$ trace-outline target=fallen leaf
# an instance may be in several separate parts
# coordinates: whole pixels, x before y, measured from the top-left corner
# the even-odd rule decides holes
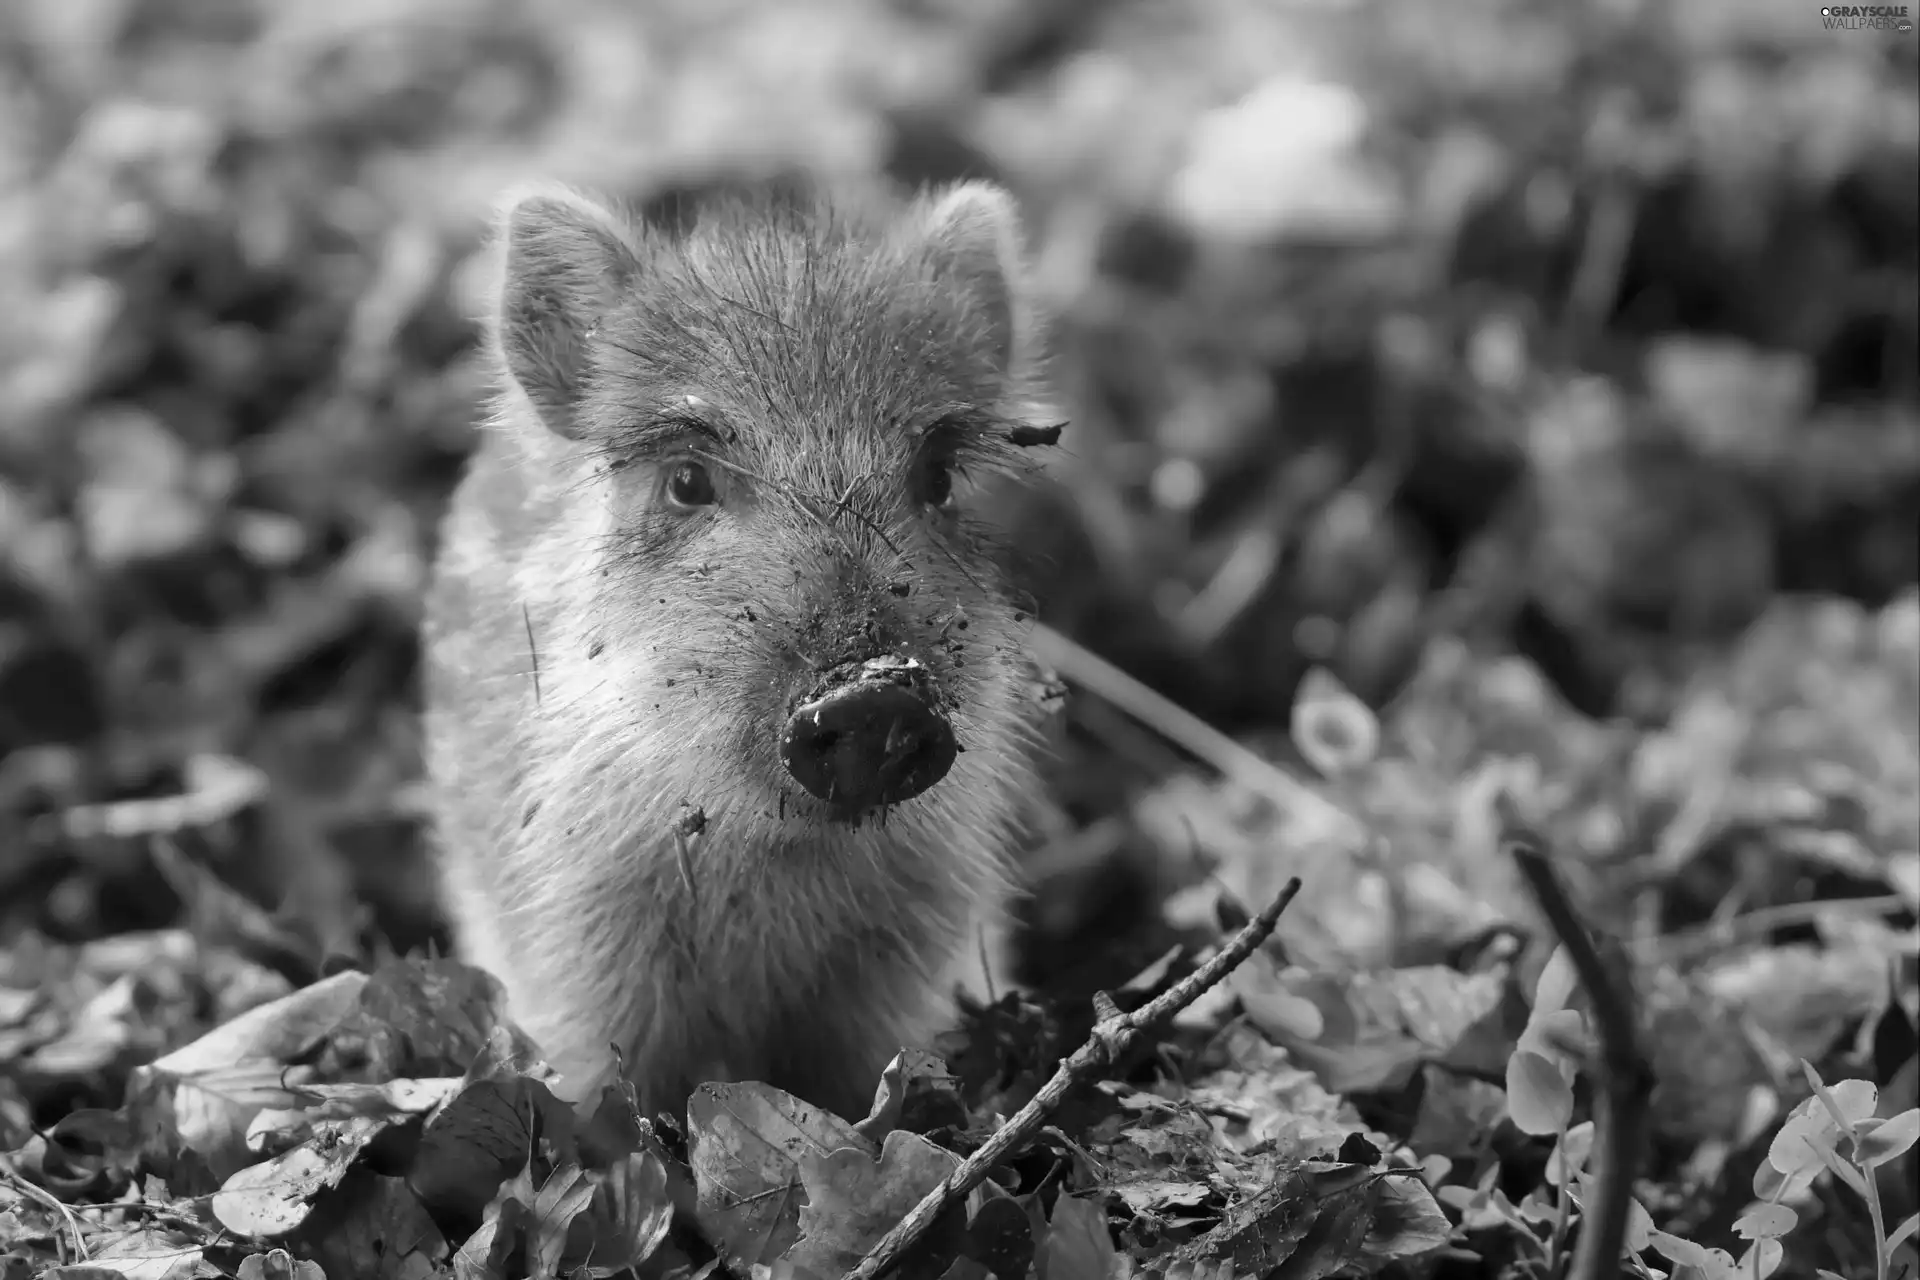
[[[1389,1091],[1403,1087],[1423,1063],[1431,1061],[1462,1067],[1490,1067],[1485,1040],[1504,1038],[1500,1033],[1507,978],[1502,970],[1471,974],[1435,965],[1355,973],[1274,972],[1268,992],[1249,997],[1250,985],[1239,985],[1250,1018],[1301,1063],[1314,1069],[1330,1089],[1339,1093]],[[1276,998],[1310,1002],[1319,1013],[1317,1035],[1299,1034],[1306,1023],[1297,1012],[1280,1019],[1273,1018]]]
[[[432,1077],[465,1074],[477,1056],[487,1051],[497,1029],[505,1032],[514,1047],[503,1057],[514,1063],[517,1073],[548,1078],[552,1073],[536,1066],[540,1057],[531,1042],[504,1018],[504,992],[492,975],[450,959],[392,961],[377,968],[361,988],[356,1008],[343,1019],[330,1038],[334,1055],[344,1063],[352,1063],[359,1078]]]
[[[1430,1064],[1423,1068],[1418,1115],[1407,1143],[1417,1151],[1459,1159],[1468,1157],[1481,1148],[1487,1133],[1507,1114],[1508,1094],[1497,1086],[1486,1081],[1458,1075]]]
[[[799,1267],[822,1277],[840,1276],[853,1267],[877,1242],[960,1164],[957,1157],[918,1135],[896,1130],[888,1134],[877,1161],[866,1148],[844,1147],[827,1153],[803,1152],[798,1163],[808,1199],[799,1209],[800,1239],[786,1255]],[[899,1273],[938,1278],[957,1255],[964,1226],[964,1201],[956,1200],[944,1217],[910,1252]]]
[[[855,1130],[871,1142],[878,1144],[895,1128],[906,1127],[918,1132],[926,1132],[927,1112],[938,1107],[945,1113],[952,1113],[959,1124],[966,1120],[964,1106],[958,1105],[954,1082],[943,1061],[934,1055],[918,1049],[902,1049],[890,1062],[882,1074],[869,1115],[854,1126]]]
[[[142,1132],[163,1136],[169,1150],[182,1147],[206,1156],[217,1178],[230,1176],[249,1159],[244,1137],[252,1120],[265,1109],[295,1107],[304,1097],[298,1087],[312,1072],[286,1065],[303,1055],[353,1010],[367,975],[347,971],[253,1008],[177,1050],[131,1072],[125,1111]]]
[[[1031,1221],[1017,1201],[1008,1196],[1000,1195],[987,1199],[969,1222],[961,1248],[963,1257],[974,1262],[997,1280],[1025,1280],[1036,1253]]]
[[[560,1151],[571,1151],[574,1115],[540,1080],[512,1074],[483,1052],[469,1078],[427,1120],[406,1179],[422,1202],[437,1212],[464,1215],[470,1221],[484,1211],[504,1181],[524,1166],[542,1141]]]
[[[249,1060],[285,1063],[300,1056],[355,1008],[368,981],[366,973],[344,971],[245,1012],[188,1044],[156,1060],[147,1070],[179,1079],[228,1067]]]
[[[456,1252],[452,1262],[456,1280],[508,1280],[510,1263],[522,1250],[527,1209],[519,1200],[507,1199],[490,1206],[483,1222]]]
[[[590,1206],[594,1197],[594,1186],[579,1166],[570,1163],[557,1166],[543,1182],[530,1207],[530,1274],[533,1280],[550,1280],[558,1274],[567,1248],[569,1232],[575,1219]]]
[[[323,1267],[331,1278],[352,1277],[368,1280],[430,1280],[443,1274],[439,1260],[446,1256],[447,1244],[438,1227],[402,1178],[378,1174],[361,1164],[350,1169],[338,1187],[320,1198],[299,1230],[287,1238],[287,1244]]]
[[[762,1083],[700,1085],[688,1102],[689,1158],[697,1188],[696,1216],[703,1233],[730,1266],[743,1271],[754,1264],[770,1264],[787,1254],[800,1237],[800,1212],[806,1196],[799,1165],[805,1155],[823,1157],[844,1147],[864,1150],[871,1159],[875,1151],[847,1122]]]
[[[1038,1280],[1106,1280],[1113,1275],[1118,1256],[1109,1231],[1105,1210],[1093,1200],[1081,1196],[1061,1195],[1056,1202],[1044,1239],[1038,1251]]]
[[[1382,1196],[1382,1178],[1359,1166],[1338,1166],[1315,1162],[1302,1167],[1312,1208],[1310,1225],[1275,1272],[1276,1280],[1317,1280],[1348,1268],[1364,1258],[1374,1225],[1374,1216]],[[1236,1271],[1245,1266],[1237,1253],[1234,1257]]]
[[[1878,1015],[1892,997],[1892,958],[1864,946],[1822,947],[1791,945],[1755,949],[1707,964],[1695,978],[1704,990],[1764,1032],[1787,1060],[1824,1058],[1848,1027]]]
[[[1362,1256],[1368,1261],[1380,1263],[1403,1258],[1415,1258],[1440,1248],[1447,1243],[1452,1227],[1427,1184],[1410,1172],[1402,1175],[1381,1177],[1377,1184],[1379,1194],[1372,1207],[1371,1223],[1361,1247]]]
[[[607,1277],[638,1266],[655,1252],[666,1237],[672,1220],[673,1204],[668,1188],[668,1169],[653,1152],[634,1152],[616,1161],[599,1182],[587,1214],[593,1248],[584,1269],[594,1278]]]
[[[317,1263],[294,1258],[283,1250],[277,1248],[266,1252],[251,1255],[241,1261],[237,1270],[238,1280],[328,1280],[324,1271]]]
[[[340,1121],[329,1121],[315,1127],[313,1138],[275,1158],[237,1171],[214,1195],[210,1204],[215,1217],[230,1230],[245,1237],[270,1238],[298,1228],[311,1210],[313,1197],[325,1189],[337,1185],[363,1148],[388,1126],[388,1118],[359,1116]]]
[[[220,1276],[220,1270],[205,1260],[201,1248],[181,1232],[157,1226],[141,1225],[119,1232],[106,1241],[94,1240],[88,1265],[128,1280],[199,1280]]]

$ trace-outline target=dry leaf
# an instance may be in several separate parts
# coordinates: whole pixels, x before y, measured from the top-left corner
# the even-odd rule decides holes
[[[844,1147],[863,1150],[871,1160],[874,1149],[846,1121],[763,1084],[703,1084],[688,1101],[690,1160],[698,1191],[696,1215],[704,1234],[730,1265],[742,1270],[755,1264],[771,1264],[788,1253],[800,1236],[800,1211],[806,1195],[799,1167],[806,1156],[823,1157]]]

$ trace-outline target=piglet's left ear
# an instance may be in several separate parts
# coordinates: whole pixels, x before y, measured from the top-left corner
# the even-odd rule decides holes
[[[942,273],[966,291],[1001,369],[1013,376],[1025,370],[1034,341],[1019,214],[1013,197],[999,185],[971,180],[931,197],[923,206],[922,231]]]
[[[502,271],[492,328],[502,364],[547,428],[561,436],[576,437],[582,430],[577,408],[589,366],[588,337],[593,325],[634,286],[641,269],[624,224],[612,212],[586,196],[558,187],[516,191],[505,200],[499,217]]]

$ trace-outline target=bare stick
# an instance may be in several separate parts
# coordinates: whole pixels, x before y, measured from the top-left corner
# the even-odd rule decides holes
[[[75,1254],[82,1264],[90,1261],[90,1252],[80,1225],[72,1208],[16,1170],[4,1156],[0,1156],[0,1181],[19,1190],[24,1195],[44,1204],[62,1217],[72,1237]]]
[[[1135,1012],[1102,1016],[1086,1043],[1065,1060],[1033,1099],[931,1192],[877,1244],[847,1276],[847,1280],[874,1280],[888,1272],[948,1207],[962,1199],[985,1180],[990,1170],[1030,1142],[1051,1114],[1074,1088],[1095,1078],[1098,1072],[1121,1057],[1142,1035],[1186,1007],[1251,955],[1272,933],[1279,918],[1301,887],[1298,876],[1288,880],[1274,900],[1199,969]]]
[[[1655,1075],[1641,1046],[1629,976],[1606,965],[1577,913],[1547,853],[1544,839],[1522,819],[1511,797],[1503,791],[1495,800],[1503,847],[1510,853],[1571,962],[1592,1007],[1600,1049],[1597,1061],[1589,1064],[1600,1084],[1593,1163],[1594,1188],[1584,1214],[1578,1249],[1568,1280],[1610,1280],[1619,1273],[1619,1260],[1628,1225],[1633,1187],[1649,1125],[1649,1101]]]
[[[1028,644],[1034,656],[1064,678],[1114,705],[1206,764],[1233,783],[1268,800],[1279,812],[1311,817],[1349,831],[1365,830],[1357,818],[1338,804],[1184,708],[1066,636],[1043,624],[1035,624]]]
[[[1862,920],[1914,909],[1912,900],[1901,893],[1865,897],[1804,900],[1762,907],[1730,918],[1706,922],[1660,938],[1649,939],[1647,945],[1670,964],[1693,959],[1703,950],[1749,942],[1780,928],[1813,923],[1828,915]]]

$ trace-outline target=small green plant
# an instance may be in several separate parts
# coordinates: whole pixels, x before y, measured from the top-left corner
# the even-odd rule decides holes
[[[1877,1119],[1878,1088],[1869,1081],[1847,1079],[1829,1087],[1805,1060],[1801,1063],[1814,1093],[1789,1112],[1754,1180],[1756,1200],[1735,1223],[1735,1230],[1748,1244],[1739,1257],[1657,1229],[1643,1205],[1633,1202],[1621,1263],[1646,1280],[1766,1280],[1785,1259],[1784,1239],[1799,1222],[1793,1202],[1803,1200],[1817,1180],[1830,1176],[1852,1189],[1866,1204],[1875,1233],[1875,1280],[1894,1280],[1894,1252],[1920,1229],[1920,1213],[1888,1230],[1878,1192],[1876,1169],[1904,1155],[1920,1137],[1920,1108]],[[1523,1132],[1557,1138],[1546,1172],[1554,1197],[1536,1189],[1515,1206],[1493,1184],[1493,1170],[1476,1188],[1450,1188],[1443,1196],[1475,1226],[1504,1220],[1536,1244],[1547,1275],[1565,1275],[1570,1231],[1603,1171],[1586,1169],[1593,1147],[1593,1123],[1572,1124],[1575,1079],[1595,1052],[1590,1019],[1574,1002],[1577,986],[1565,947],[1557,949],[1541,974],[1529,1022],[1507,1063],[1508,1114]],[[1670,1275],[1652,1268],[1640,1255],[1650,1248],[1674,1266]],[[1822,1280],[1845,1280],[1832,1270],[1817,1269]]]
[[[1755,1176],[1754,1190],[1759,1199],[1736,1224],[1736,1229],[1758,1243],[1777,1242],[1797,1224],[1797,1215],[1786,1201],[1802,1197],[1817,1179],[1829,1174],[1861,1196],[1869,1212],[1875,1239],[1875,1280],[1891,1280],[1895,1250],[1920,1229],[1920,1214],[1910,1216],[1889,1232],[1879,1195],[1877,1169],[1905,1154],[1920,1137],[1920,1107],[1884,1119],[1875,1117],[1879,1090],[1869,1081],[1849,1079],[1827,1087],[1814,1067],[1803,1059],[1801,1065],[1814,1092],[1791,1111],[1769,1148],[1768,1159]],[[1821,1280],[1843,1280],[1835,1272],[1820,1269]]]

